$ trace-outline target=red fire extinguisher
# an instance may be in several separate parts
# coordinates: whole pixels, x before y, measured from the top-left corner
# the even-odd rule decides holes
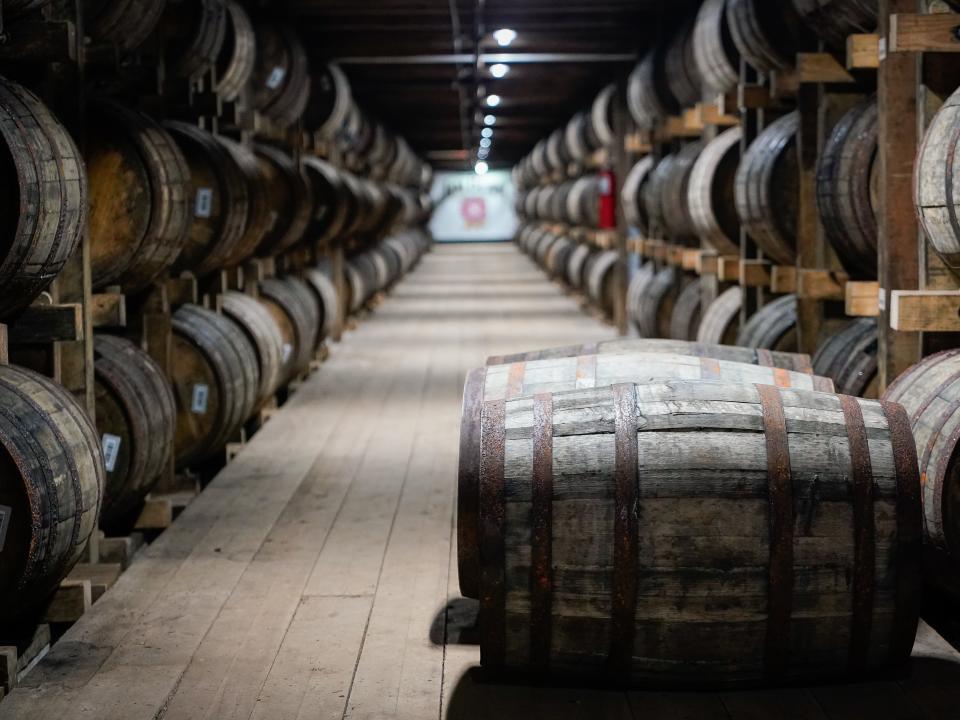
[[[616,180],[615,175],[611,169],[603,169],[598,174],[598,207],[599,229],[612,229],[616,227]]]

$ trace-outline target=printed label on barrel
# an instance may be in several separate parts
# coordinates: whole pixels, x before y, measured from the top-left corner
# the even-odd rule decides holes
[[[102,435],[102,449],[107,472],[114,472],[121,444],[121,437],[107,433]]]
[[[289,361],[293,351],[293,346],[289,343],[284,343],[282,347],[282,363],[285,364]]]
[[[279,66],[275,66],[271,72],[266,82],[267,88],[274,90],[278,88],[284,80],[286,73],[286,68]]]
[[[199,218],[209,218],[212,214],[213,190],[210,188],[199,188],[196,193],[195,210],[195,216]]]
[[[205,384],[198,384],[193,386],[191,410],[194,414],[205,414],[207,410],[209,395],[209,387]]]
[[[4,549],[5,540],[9,524],[12,511],[12,508],[8,506],[0,505],[0,551]]]

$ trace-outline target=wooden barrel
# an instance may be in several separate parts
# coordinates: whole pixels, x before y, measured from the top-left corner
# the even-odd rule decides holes
[[[224,0],[168,0],[162,18],[161,30],[165,44],[165,55],[171,59],[169,66],[181,78],[197,78],[215,67],[226,39],[228,23],[228,13]]]
[[[642,128],[651,128],[659,119],[678,113],[680,109],[679,102],[672,94],[667,81],[663,60],[664,50],[663,46],[658,46],[647,53],[634,68],[627,81],[626,97],[628,110],[636,123]]]
[[[877,246],[878,228],[873,200],[874,194],[873,180],[877,161],[878,137],[878,106],[875,98],[870,98],[844,114],[832,130],[818,161],[817,172],[817,206],[825,234],[849,273],[856,277],[875,278],[877,273]]]
[[[792,0],[793,5],[809,29],[835,49],[845,50],[848,36],[854,34],[872,33],[876,31],[878,20],[878,0]]]
[[[590,150],[586,136],[586,129],[587,119],[585,113],[579,111],[570,120],[565,129],[565,144],[574,162],[582,162],[590,154]],[[534,180],[532,173],[528,176],[530,180]]]
[[[274,395],[281,385],[281,373],[284,360],[284,340],[280,326],[265,305],[250,295],[235,291],[229,291],[221,295],[222,313],[239,327],[256,351],[259,383],[254,411],[263,407]]]
[[[349,115],[354,105],[351,88],[347,77],[337,65],[329,63],[311,73],[312,82],[305,124],[310,127],[316,127],[325,138],[333,139],[344,130]]]
[[[676,160],[676,153],[664,155],[652,170],[649,181],[643,186],[643,201],[648,219],[649,231],[652,237],[660,238],[666,230],[665,210],[663,206],[664,188]]]
[[[733,127],[724,131],[706,145],[696,160],[689,178],[687,203],[693,232],[721,254],[740,254],[740,223],[735,204],[735,179],[740,162],[740,146],[742,135],[740,127]]]
[[[387,247],[391,248],[401,261],[400,275],[404,275],[410,271],[416,263],[418,258],[418,252],[406,234],[392,236],[386,239],[383,244]]]
[[[670,321],[670,338],[676,340],[695,341],[700,322],[701,312],[702,285],[700,279],[696,278],[685,285],[678,295],[675,301]]]
[[[914,168],[914,201],[922,227],[933,248],[951,272],[960,277],[960,221],[958,215],[959,200],[954,190],[954,162],[960,143],[960,89],[951,95],[932,119],[919,149]]]
[[[675,240],[681,240],[693,237],[694,231],[688,199],[691,175],[695,163],[703,148],[703,144],[699,141],[688,143],[672,156],[674,159],[663,179],[661,202],[664,224],[668,238]]]
[[[315,157],[304,158],[304,165],[314,197],[314,211],[309,232],[315,243],[322,246],[340,237],[349,220],[349,215],[352,209],[352,202],[340,170],[330,163]]]
[[[586,283],[587,295],[596,307],[606,316],[612,317],[614,313],[616,300],[616,279],[619,260],[619,252],[612,250],[606,250],[598,253],[594,256],[586,277]]]
[[[921,522],[918,476],[908,417],[900,405],[761,384],[683,381],[609,386],[488,402],[478,412],[482,436],[478,468],[479,639],[482,665],[490,673],[545,674],[578,682],[595,679],[625,686],[699,689],[853,678],[902,666],[910,657],[919,621]]]
[[[750,145],[737,171],[735,181],[735,200],[740,222],[767,257],[777,264],[792,265],[796,260],[796,233],[799,199],[799,176],[796,140],[799,123],[799,113],[793,112],[771,123]]]
[[[576,243],[566,236],[562,234],[551,247],[546,259],[546,269],[551,278],[566,281],[566,269],[569,262],[570,256],[576,247]]]
[[[649,182],[655,163],[653,155],[646,155],[632,167],[624,181],[621,191],[621,200],[623,207],[624,215],[628,225],[637,229],[642,237],[648,237],[650,229],[649,217],[643,199],[645,186]]]
[[[726,345],[735,343],[740,328],[740,309],[742,301],[742,292],[739,285],[728,289],[719,295],[715,301],[703,312],[697,335],[697,341],[702,343]]]
[[[734,42],[726,16],[726,8],[727,0],[706,0],[700,8],[695,22],[693,45],[694,57],[705,89],[714,94],[724,94],[734,89],[739,81],[740,55]]]
[[[257,157],[249,149],[234,141],[219,135],[216,139],[230,152],[237,167],[241,173],[246,187],[248,201],[243,233],[231,252],[224,261],[225,267],[233,267],[249,259],[260,245],[275,223],[274,211],[270,204],[271,200]]]
[[[480,421],[485,404],[572,390],[583,390],[633,382],[656,383],[666,381],[710,380],[731,383],[765,384],[779,387],[833,392],[833,384],[829,379],[771,367],[664,352],[637,352],[618,354],[589,355],[517,362],[474,369],[468,374],[464,389],[461,421],[458,484],[458,567],[461,592],[466,597],[477,598],[480,584],[478,559],[479,545],[478,509],[482,439]]]
[[[367,284],[372,285],[372,279],[368,283],[364,276],[364,270],[366,266],[357,262],[355,258],[347,261],[344,265],[344,275],[348,291],[348,311],[350,315],[359,311],[370,295],[366,288]]]
[[[812,44],[812,39],[806,31],[798,14],[790,2],[771,2],[767,0],[727,0],[727,20],[734,43],[740,54],[747,62],[760,72],[767,73],[792,67],[797,52]]]
[[[676,300],[681,288],[682,276],[679,270],[673,266],[666,266],[656,271],[637,298],[633,313],[640,336],[647,338],[669,338],[673,311]]]
[[[263,256],[272,256],[288,250],[302,240],[311,219],[313,206],[310,189],[305,175],[291,157],[281,150],[268,145],[258,144],[256,150],[262,175],[264,176],[275,220],[271,230],[264,239],[257,253]]]
[[[96,42],[115,46],[125,51],[131,51],[140,47],[156,29],[166,6],[167,0],[88,0],[83,3],[84,32]]]
[[[140,504],[168,468],[172,459],[177,416],[173,391],[163,369],[144,351],[126,339],[98,333],[94,340],[96,419],[96,426],[101,438],[106,474],[106,482],[100,522],[107,527],[120,525]]]
[[[292,125],[302,116],[309,101],[311,86],[309,71],[309,63],[305,49],[296,31],[291,26],[260,23],[257,27],[256,40],[256,58],[252,81],[254,107],[266,116]]]
[[[958,515],[957,464],[960,455],[956,452],[960,431],[960,402],[958,393],[960,374],[960,350],[949,350],[928,357],[910,368],[896,379],[883,395],[883,400],[903,404],[909,416],[918,459],[924,514],[924,536],[927,547],[933,551],[946,554],[951,560],[950,577],[931,579],[937,584],[957,585],[957,561],[960,538],[960,515]]]
[[[695,58],[694,45],[694,19],[690,18],[673,36],[666,50],[663,61],[667,84],[671,95],[681,109],[693,106],[702,100],[703,79]]]
[[[14,366],[0,366],[0,485],[0,545],[3,551],[3,561],[0,565],[0,618],[9,621],[43,603],[83,554],[88,540],[96,528],[105,483],[103,461],[99,440],[92,422],[67,390],[34,372]]]
[[[787,294],[767,303],[749,318],[739,331],[736,344],[747,347],[773,349],[794,353],[798,348],[797,325],[797,295]]]
[[[613,115],[617,88],[616,84],[610,84],[599,93],[592,104],[585,130],[588,144],[594,149],[610,147],[616,138]]]
[[[342,333],[340,304],[335,285],[327,273],[319,268],[310,268],[304,272],[304,278],[315,295],[320,313],[320,326],[319,341],[322,342],[328,338],[339,339]]]
[[[282,352],[281,385],[287,384],[300,374],[308,370],[317,345],[320,325],[319,306],[308,287],[301,279],[288,276],[284,278],[271,278],[261,282],[259,299],[266,307],[280,328],[283,339]]]
[[[876,320],[871,318],[858,318],[850,322],[838,331],[828,337],[819,347],[813,359],[814,371],[833,380],[839,393],[876,399],[879,395],[878,360],[878,336]]]
[[[227,27],[226,38],[217,59],[217,83],[216,92],[225,101],[234,102],[253,77],[256,54],[256,38],[251,20],[244,8],[235,0],[223,0],[227,10]]]
[[[185,157],[190,171],[192,216],[188,237],[173,270],[190,272],[201,278],[226,267],[229,260],[237,254],[237,245],[243,240],[249,211],[249,197],[247,180],[233,153],[213,135],[193,124],[170,120],[163,125],[174,138]]]
[[[571,187],[566,200],[566,214],[565,221],[573,225],[592,228],[596,228],[599,224],[599,184],[600,180],[597,175],[591,174],[577,179]]]
[[[570,254],[570,258],[567,262],[567,282],[569,282],[571,287],[577,290],[581,289],[586,281],[585,273],[587,266],[587,261],[593,253],[593,248],[585,243],[582,243],[576,246]]]
[[[656,272],[656,263],[649,261],[642,265],[631,275],[627,290],[626,309],[629,322],[639,334],[641,324],[640,311],[642,299],[647,287],[652,280]],[[641,338],[645,336],[641,333]]]
[[[507,355],[494,356],[487,358],[486,365],[507,364],[517,362],[596,354],[642,352],[661,352],[711,358],[778,368],[811,374],[813,370],[810,357],[800,353],[787,353],[745,348],[729,345],[715,345],[666,339],[619,339],[596,343],[543,349]]]
[[[59,272],[78,246],[83,232],[88,195],[87,180],[83,161],[69,134],[37,97],[20,85],[0,78],[0,141],[4,151],[0,160],[0,172],[7,188],[6,199],[0,202],[0,221],[6,233],[0,244],[0,319],[8,319],[29,305]]]
[[[551,232],[545,232],[542,236],[535,249],[533,254],[533,258],[541,268],[546,269],[547,263],[547,256],[552,245],[557,241],[558,237]],[[584,274],[586,278],[586,268]]]
[[[121,283],[127,292],[134,292],[147,286],[175,263],[188,239],[192,215],[189,168],[183,153],[169,133],[151,118],[135,110],[104,102],[91,106],[91,120],[88,124],[86,151],[90,190],[90,225],[91,267],[94,288]]]
[[[549,137],[547,143],[547,155],[550,166],[556,170],[565,171],[571,159],[566,153],[566,149],[563,143],[563,129],[558,127]]]

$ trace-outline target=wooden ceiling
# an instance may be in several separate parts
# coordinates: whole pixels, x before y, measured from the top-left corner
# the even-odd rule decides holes
[[[536,142],[588,104],[604,85],[629,73],[638,54],[658,36],[666,17],[680,6],[696,4],[695,0],[283,0],[284,10],[294,17],[315,62],[337,60],[350,79],[356,100],[364,110],[405,137],[436,168],[466,169],[473,166],[486,112],[497,116],[489,161],[492,167],[509,167],[523,157]],[[498,59],[493,54],[503,54],[511,72],[501,80],[490,77],[488,66]],[[518,38],[508,47],[500,48],[491,35],[499,28],[515,29]],[[498,94],[503,100],[497,109],[487,110],[483,94]]]

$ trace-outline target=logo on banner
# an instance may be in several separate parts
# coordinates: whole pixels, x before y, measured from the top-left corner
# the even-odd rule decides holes
[[[461,207],[461,214],[467,227],[475,228],[483,226],[486,221],[487,211],[485,198],[480,197],[468,197],[463,200]]]

